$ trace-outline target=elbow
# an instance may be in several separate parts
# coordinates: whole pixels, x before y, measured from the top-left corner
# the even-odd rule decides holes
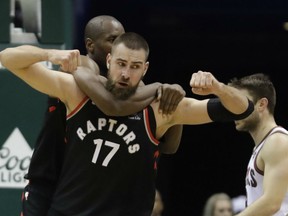
[[[16,49],[14,48],[7,48],[5,49],[4,50],[0,52],[0,64],[4,67],[9,70],[13,69],[13,67],[15,63],[15,58],[12,57],[11,53],[11,51],[13,55],[13,49]]]
[[[254,103],[250,100],[248,98],[248,105],[246,109],[246,110],[243,111],[243,113],[236,115],[236,119],[234,120],[240,120],[245,118],[249,116],[254,110]]]

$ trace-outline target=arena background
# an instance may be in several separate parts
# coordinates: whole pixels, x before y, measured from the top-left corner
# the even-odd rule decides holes
[[[211,71],[220,81],[227,82],[235,76],[239,77],[253,73],[260,72],[268,74],[274,83],[277,91],[276,119],[279,124],[288,128],[287,82],[285,78],[288,70],[287,62],[288,34],[288,0],[235,0],[231,1],[227,0],[153,0],[143,1],[121,0],[99,1],[87,0],[61,1],[51,0],[48,6],[46,1],[41,1],[46,7],[45,13],[48,17],[44,19],[42,28],[46,32],[42,46],[62,47],[63,40],[67,48],[79,48],[84,55],[83,33],[86,22],[92,17],[103,14],[115,16],[125,27],[126,31],[133,31],[141,34],[146,38],[150,46],[150,68],[144,79],[145,84],[156,81],[167,83],[180,83],[186,91],[186,96],[200,98],[192,94],[189,85],[189,81],[192,73],[199,70]],[[163,197],[165,204],[164,216],[200,216],[204,204],[208,196],[216,192],[225,192],[234,197],[245,194],[245,184],[244,180],[247,164],[254,144],[248,134],[236,132],[233,123],[213,123],[208,125],[185,126],[180,147],[176,155],[162,155],[159,163],[157,185]],[[19,215],[11,212],[20,208],[20,189],[9,190],[0,188],[0,209],[7,212],[5,216]],[[46,99],[34,92],[32,97],[37,99],[39,110],[33,114],[41,117],[32,120],[29,125],[34,122],[37,131],[41,122],[41,118]],[[0,145],[7,137],[5,125],[0,122]],[[0,94],[2,98],[7,99],[7,86],[0,84]],[[2,40],[0,35],[0,48],[4,48],[7,44],[3,35],[3,25],[0,25]],[[2,106],[0,121],[11,121],[2,117],[9,111],[9,107]],[[32,145],[37,133],[26,132],[32,137],[26,137]],[[0,23],[7,19],[1,12]],[[60,25],[55,26],[55,19],[61,19]],[[16,97],[14,92],[8,98]],[[0,72],[0,82],[4,80]],[[64,11],[65,19],[60,14]],[[9,195],[15,197],[9,200]],[[26,116],[32,115],[27,112]],[[53,19],[54,23],[48,20]]]

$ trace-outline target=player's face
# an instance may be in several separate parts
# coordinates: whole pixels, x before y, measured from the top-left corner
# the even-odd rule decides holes
[[[95,45],[94,54],[95,56],[100,55],[101,57],[101,64],[106,64],[106,60],[107,54],[111,52],[112,45],[115,39],[122,34],[126,32],[125,31],[123,27],[119,22],[115,21],[108,21],[103,23],[103,31],[97,39],[97,40],[94,41],[94,47]]]
[[[255,111],[253,111],[253,113],[249,115],[250,116],[242,120],[235,121],[235,126],[238,131],[251,132],[255,131],[257,128],[259,124],[260,120],[259,113]]]
[[[145,51],[141,49],[142,50],[132,50],[124,46],[123,44],[119,44],[114,50],[112,55],[109,54],[107,62],[109,63],[108,76],[107,89],[111,91],[115,95],[123,99],[125,99],[132,95],[136,90],[140,81],[141,81],[148,68],[149,63],[146,62],[146,58]]]

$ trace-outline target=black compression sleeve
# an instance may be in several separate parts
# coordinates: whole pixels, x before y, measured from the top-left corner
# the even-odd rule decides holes
[[[252,101],[248,99],[249,104],[248,107],[245,112],[244,112],[240,114],[235,114],[226,109],[222,104],[219,99],[220,98],[212,98],[211,100],[210,98],[207,104],[207,108],[208,114],[212,121],[219,121],[224,122],[238,120],[243,119],[250,115],[253,111],[254,109],[254,105]]]

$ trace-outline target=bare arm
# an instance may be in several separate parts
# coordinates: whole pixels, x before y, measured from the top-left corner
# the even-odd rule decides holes
[[[24,69],[33,65],[33,64],[45,61],[49,61],[54,64],[59,65],[66,71],[72,72],[76,69],[79,63],[80,54],[78,50],[70,50],[44,49],[35,46],[27,45],[22,45],[20,46],[11,48],[7,48],[2,51],[0,57],[1,61],[5,67],[11,69],[14,74],[14,70],[19,70]]]
[[[257,160],[257,165],[261,167],[258,163],[259,161],[263,161],[265,168],[264,168],[263,191],[263,195],[257,200],[250,205],[244,210],[236,216],[252,216],[256,215],[267,216],[273,215],[280,210],[281,203],[283,202],[284,198],[287,193],[288,185],[288,174],[287,170],[288,162],[288,136],[280,133],[276,133],[269,137],[262,149],[258,157],[261,160]]]
[[[232,121],[241,118],[245,118],[252,113],[254,108],[249,101],[246,95],[239,90],[235,88],[218,81],[211,73],[200,71],[196,73],[193,73],[191,78],[190,83],[192,90],[195,94],[204,95],[213,95],[217,96],[221,103],[216,104],[216,105],[208,103],[210,99],[201,100],[197,100],[192,98],[185,98],[181,104],[181,109],[176,110],[173,120],[178,124],[199,124],[208,123],[216,119],[220,121],[221,118]]]
[[[53,70],[51,70],[38,63],[45,61],[53,61],[52,54],[55,50],[47,50],[39,48],[34,46],[27,45],[23,45],[17,47],[4,49],[1,53],[1,61],[4,66],[11,72],[17,76],[28,84],[35,89],[43,93],[53,96],[58,97],[62,97],[59,81],[62,77],[61,78],[62,73],[57,77],[54,72],[48,73]],[[59,51],[59,53],[62,59],[66,59],[67,62],[62,61],[64,67],[69,71],[69,68],[74,70],[77,66],[77,62],[73,67],[73,64],[69,66],[69,56]],[[58,62],[58,60],[54,59],[54,63]],[[61,62],[60,58],[59,63]],[[72,53],[68,53],[69,55]]]
[[[71,74],[62,73],[57,71],[51,70],[43,66],[40,62],[49,61],[54,64],[58,64],[67,71],[70,70],[75,70],[77,67],[80,54],[78,50],[70,50],[66,51],[62,50],[46,49],[28,45],[24,45],[12,48],[8,48],[2,51],[0,55],[1,61],[4,67],[5,67],[14,74],[24,81],[33,88],[50,96],[60,98],[64,103],[69,101],[69,105],[66,104],[68,109],[72,107],[79,102],[78,99],[84,96],[78,87]]]
[[[212,94],[217,96],[220,100],[222,104],[226,109],[235,114],[240,114],[246,111],[248,106],[248,98],[237,89],[218,81],[212,74],[208,72],[198,71],[197,73],[193,73],[190,81],[190,85],[192,88],[192,92],[199,95],[208,95]]]
[[[120,116],[124,116],[135,113],[149,105],[157,97],[160,101],[161,106],[160,108],[163,113],[166,114],[173,112],[181,99],[185,96],[185,92],[180,85],[173,85],[156,83],[145,85],[142,81],[136,90],[135,94],[126,100],[121,100],[116,98],[105,88],[106,78],[99,75],[99,70],[97,64],[92,60],[87,57],[82,57],[82,68],[73,73],[75,79],[77,83],[83,92],[91,98],[94,102],[105,114],[109,115]]]
[[[253,105],[252,108],[247,98],[242,92],[237,89],[217,81],[211,73],[199,71],[199,72],[193,74],[190,83],[193,92],[202,95],[207,95],[212,94],[217,96],[221,102],[216,106],[212,107],[212,111],[208,103],[210,99],[199,100],[192,98],[186,97],[182,99],[173,114],[165,118],[158,114],[155,115],[157,123],[157,129],[156,136],[157,138],[162,137],[165,132],[172,126],[182,124],[190,125],[203,124],[208,123],[213,121],[213,117],[219,115],[227,120],[233,121],[241,115],[241,118],[245,118],[253,112]],[[159,103],[153,103],[152,106],[154,110],[157,110],[159,106]],[[222,114],[218,112],[218,105],[225,107],[224,111],[221,110]]]

